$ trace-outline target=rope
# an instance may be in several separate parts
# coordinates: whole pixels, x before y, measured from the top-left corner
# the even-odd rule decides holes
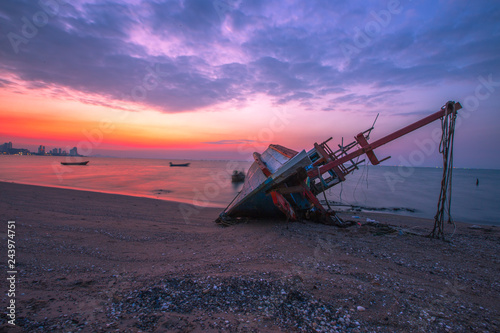
[[[329,202],[326,197],[325,190],[323,182],[320,171],[319,170],[319,166],[317,166],[317,170],[322,189],[322,192],[324,196],[324,199],[329,209],[329,210],[333,210],[330,205]]]
[[[368,187],[368,174],[366,173],[366,177],[364,172],[367,172],[368,163],[368,161],[365,161],[362,173],[357,183],[353,192],[353,198],[357,204],[361,202],[357,200],[356,194],[359,184],[363,181],[364,177],[366,179],[367,189]],[[365,191],[361,193],[364,195],[364,201],[366,202],[367,199]],[[359,159],[359,156],[358,159],[356,162],[357,163]]]
[[[319,174],[319,179],[321,184],[322,190],[324,197],[326,203],[329,209],[329,212],[333,212],[333,217],[334,217],[336,221],[338,226],[343,226],[344,222],[338,217],[336,213],[331,207],[325,193],[325,190],[322,177],[320,172],[319,170],[319,166],[317,166],[318,176]],[[331,214],[330,216],[332,216]]]
[[[441,120],[442,134],[439,150],[443,157],[443,176],[441,182],[441,188],[437,206],[437,211],[434,220],[434,227],[432,231],[428,236],[432,238],[444,239],[444,228],[445,214],[447,217],[447,222],[452,224],[451,211],[452,185],[453,155],[453,149],[456,113],[454,105],[454,102],[448,102],[445,106],[447,111],[445,115]]]
[[[342,199],[343,187],[343,182],[340,183],[341,187],[341,188],[339,196],[339,202],[342,203]]]

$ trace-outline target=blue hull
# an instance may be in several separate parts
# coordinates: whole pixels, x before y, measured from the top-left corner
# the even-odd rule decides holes
[[[253,163],[248,170],[246,180],[241,191],[221,215],[221,217],[276,217],[283,218],[287,216],[276,206],[270,193],[273,188],[281,183],[296,172],[300,168],[304,168],[312,163],[305,152],[297,153],[293,157],[280,151],[280,149],[286,149],[287,152],[291,151],[284,147],[271,145],[261,156],[262,161],[271,173],[271,176],[266,176],[257,162]],[[294,202],[303,205],[309,205],[311,204],[300,195],[295,194],[291,195]]]

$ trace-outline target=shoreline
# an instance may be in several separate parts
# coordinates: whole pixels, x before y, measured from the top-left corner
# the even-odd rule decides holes
[[[32,186],[46,188],[50,188],[66,190],[105,194],[136,198],[141,198],[157,200],[168,202],[172,204],[182,204],[195,207],[195,210],[212,209],[218,209],[221,213],[226,207],[226,205],[216,205],[218,204],[203,206],[192,204],[192,200],[186,200],[170,198],[161,198],[157,196],[137,195],[121,193],[109,191],[104,191],[84,189],[79,188],[62,186],[31,183],[23,183],[11,181],[0,180],[0,184],[5,183],[19,185]],[[341,208],[345,206],[344,204],[337,212],[338,214],[347,219],[353,219],[349,217],[355,215],[367,215],[369,219],[372,216],[384,215],[413,219],[423,221],[427,221],[434,223],[433,219],[417,216],[413,216],[409,213],[405,214],[388,211],[390,209],[382,208],[375,210],[364,209],[367,207],[357,206],[351,206],[353,207],[358,207],[354,210],[350,209],[345,210]],[[454,224],[477,225],[487,227],[497,227],[499,226],[493,223],[477,222],[471,222],[453,221]],[[335,202],[330,204],[335,207]]]
[[[67,186],[49,185],[45,184],[26,182],[28,183],[14,181],[0,180],[0,183],[8,183],[12,184],[42,187],[80,191],[93,193],[97,193],[115,195],[132,197],[137,198],[144,198],[165,201],[173,203],[181,204],[185,204],[197,207],[201,209],[206,208],[212,208],[223,209],[227,206],[221,205],[215,205],[203,206],[195,205],[191,202],[189,202],[193,200],[185,200],[181,199],[167,198],[163,199],[158,196],[150,195],[151,196],[143,195],[137,195],[126,193],[122,193],[110,191],[105,191],[85,189]]]
[[[230,164],[212,162],[194,161],[190,168],[183,169],[169,168],[167,162],[160,160],[156,162],[136,159],[97,159],[86,167],[71,167],[59,169],[59,158],[48,156],[45,162],[26,159],[6,158],[0,169],[0,180],[26,184],[95,191],[160,199],[212,207],[223,208],[235,197],[241,186],[234,184],[221,175]],[[398,168],[393,166],[378,167],[366,167],[352,174],[347,181],[325,194],[331,204],[358,206],[371,210],[385,210],[387,213],[433,219],[436,211],[441,174],[433,168],[416,168],[412,176],[400,178]],[[500,173],[485,169],[482,173],[464,169],[454,174],[454,189],[452,209],[453,220],[486,225],[500,225],[498,210],[494,198],[499,195]],[[368,181],[368,174],[371,186],[357,186]],[[481,179],[481,186],[476,186],[476,176]],[[424,182],[415,181],[423,176]],[[244,166],[240,164],[244,171],[250,164]],[[53,163],[58,165],[54,170]],[[322,200],[323,194],[317,198]],[[390,181],[394,175],[395,181]]]
[[[81,331],[86,332],[144,332],[148,331],[236,332],[240,331],[279,332],[299,331],[378,332],[483,332],[500,330],[500,306],[497,301],[500,291],[497,273],[499,269],[500,230],[496,227],[471,228],[471,224],[457,223],[457,231],[446,242],[422,237],[432,229],[433,221],[382,213],[357,213],[359,223],[349,228],[338,228],[314,223],[267,220],[252,220],[224,228],[214,222],[221,209],[201,208],[157,199],[0,182],[0,212],[2,244],[7,242],[7,221],[16,221],[16,327],[10,326],[2,315],[0,329],[9,332]],[[6,306],[9,298],[2,292],[0,303]],[[366,219],[377,220],[381,225],[367,224]],[[448,237],[452,230],[447,228],[445,232]],[[182,214],[189,214],[187,221]]]

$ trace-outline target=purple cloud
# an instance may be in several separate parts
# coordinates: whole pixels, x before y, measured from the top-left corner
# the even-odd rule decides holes
[[[179,112],[195,110],[233,100],[243,101],[256,94],[267,94],[276,104],[299,103],[311,107],[312,103],[323,103],[317,108],[334,112],[337,103],[358,104],[368,100],[370,106],[386,103],[398,95],[404,98],[406,89],[437,87],[452,82],[470,84],[480,75],[498,74],[500,66],[498,21],[500,5],[496,3],[473,3],[462,1],[447,3],[400,1],[398,10],[389,16],[383,16],[388,10],[388,3],[370,2],[359,7],[347,1],[295,1],[279,2],[226,0],[222,10],[216,1],[197,0],[150,2],[59,2],[57,13],[48,11],[35,2],[7,0],[0,7],[0,42],[1,72],[14,76],[32,86],[47,87],[63,87],[113,100],[129,100],[166,112]],[[356,91],[361,85],[381,90],[380,95],[367,95]],[[346,58],[345,44],[355,46],[358,50]],[[5,89],[12,84],[4,79],[0,84]],[[363,37],[366,44],[358,44]]]

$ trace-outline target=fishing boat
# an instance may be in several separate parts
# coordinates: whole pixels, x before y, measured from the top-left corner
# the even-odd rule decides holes
[[[171,162],[170,163],[170,167],[187,167],[191,164],[189,163],[185,163],[175,164]]]
[[[314,220],[330,224],[343,224],[332,209],[326,209],[320,202],[317,195],[344,181],[346,176],[358,168],[365,160],[359,160],[359,156],[366,155],[371,164],[377,165],[391,156],[379,160],[374,152],[375,149],[432,122],[450,115],[456,116],[456,111],[462,108],[460,104],[450,101],[437,112],[397,131],[371,143],[368,142],[370,134],[374,128],[375,123],[369,129],[356,135],[354,141],[344,146],[342,142],[335,151],[329,147],[328,143],[332,138],[320,143],[315,143],[312,149],[298,152],[280,145],[272,144],[261,154],[257,152],[253,153],[254,161],[247,172],[247,176],[242,189],[220,215],[216,222],[223,225],[232,224],[231,220],[244,217],[259,218],[273,218],[278,217],[293,220],[301,219]],[[325,202],[329,204],[324,196]]]
[[[231,181],[234,183],[239,183],[244,181],[245,177],[245,173],[241,171],[234,170],[232,175],[231,176]]]
[[[90,162],[89,161],[86,161],[82,162],[59,162],[63,165],[86,165]]]

